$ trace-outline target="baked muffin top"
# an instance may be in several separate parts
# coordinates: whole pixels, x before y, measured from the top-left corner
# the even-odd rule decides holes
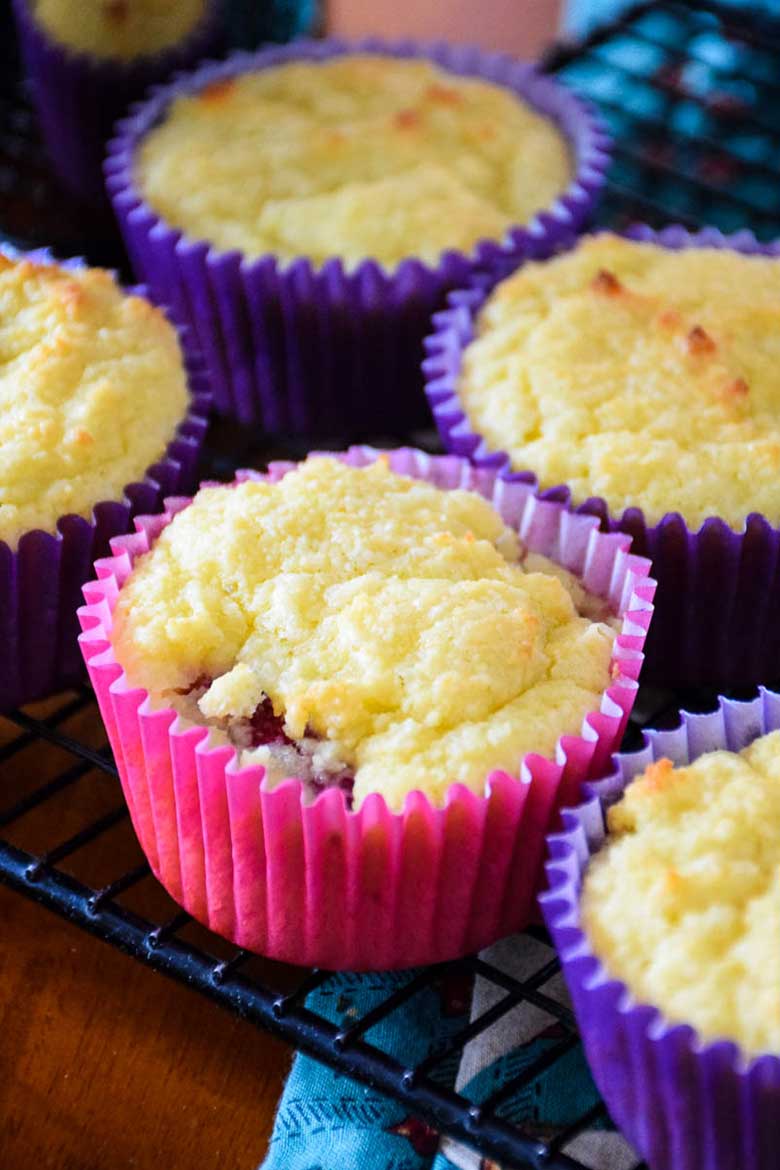
[[[566,141],[551,122],[534,111],[507,88],[448,73],[425,61],[355,53],[322,62],[303,61],[267,68],[211,84],[196,94],[176,98],[162,123],[149,132],[140,147],[136,163],[137,181],[149,204],[172,225],[223,250],[238,249],[251,258],[269,252],[285,260],[304,255],[317,265],[336,255],[351,266],[370,256],[390,268],[409,255],[433,263],[445,249],[468,250],[482,238],[500,238],[510,226],[525,223],[554,200],[569,183],[572,171]]]
[[[72,512],[88,518],[95,502],[122,498],[124,486],[142,478],[147,468],[162,456],[188,406],[187,382],[176,332],[159,309],[140,297],[125,294],[109,272],[96,269],[69,269],[23,260],[15,261],[0,253],[0,539],[14,546],[20,535],[33,527],[55,532],[58,517]]]
[[[105,58],[130,59],[169,48],[188,35],[203,16],[206,8],[206,0],[30,0],[36,19],[53,39],[70,48]]]
[[[611,838],[587,870],[582,897],[582,919],[595,948],[610,973],[625,981],[638,1001],[656,1005],[669,1020],[692,1024],[706,1040],[730,1037],[748,1053],[780,1052],[780,947],[777,940],[780,917],[780,731],[761,737],[737,755],[723,750],[706,754],[687,767],[675,768],[668,759],[658,761],[628,787],[622,800],[610,810],[608,821]]]
[[[437,803],[456,779],[481,793],[493,768],[516,774],[527,751],[551,753],[561,733],[579,733],[584,715],[598,706],[609,681],[615,621],[602,601],[587,594],[570,574],[540,557],[529,556],[489,502],[473,491],[446,491],[390,471],[382,460],[358,470],[330,457],[308,459],[276,484],[261,481],[207,488],[163,530],[150,552],[138,560],[120,594],[114,615],[113,645],[131,683],[146,687],[154,698],[214,727],[238,745],[253,746],[249,723],[281,717],[288,753],[245,750],[241,758],[271,764],[272,779],[293,775],[313,756],[317,776],[354,776],[354,802],[377,790],[397,809],[407,793],[419,788]]]
[[[514,468],[535,471],[543,487],[570,484],[575,501],[601,495],[616,513],[629,506],[641,506],[649,522],[656,522],[668,511],[680,511],[689,525],[698,526],[707,516],[720,516],[740,529],[750,511],[764,512],[773,524],[780,524],[780,260],[709,248],[675,251],[606,234],[585,238],[574,250],[545,263],[527,264],[496,288],[479,315],[475,340],[466,348],[458,390],[469,421],[493,448],[508,451]]]

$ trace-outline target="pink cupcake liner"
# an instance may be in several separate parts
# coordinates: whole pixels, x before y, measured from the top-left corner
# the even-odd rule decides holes
[[[173,709],[153,710],[146,690],[129,685],[110,644],[113,608],[136,556],[148,550],[161,530],[190,500],[170,500],[165,515],[136,518],[136,534],[112,541],[113,556],[96,564],[98,578],[84,587],[81,646],[114,752],[137,835],[158,879],[194,917],[243,947],[289,962],[340,969],[386,969],[435,962],[476,950],[528,923],[541,874],[544,834],[555,822],[558,807],[577,796],[582,781],[602,773],[624,730],[634,699],[654,590],[647,561],[629,554],[629,539],[601,533],[594,518],[574,516],[563,507],[539,501],[525,486],[506,483],[454,457],[432,457],[407,447],[389,454],[392,469],[447,488],[468,487],[488,497],[527,544],[577,573],[589,589],[609,598],[624,620],[613,654],[613,683],[604,694],[600,710],[585,716],[581,735],[561,736],[553,760],[532,753],[519,763],[518,777],[493,771],[482,797],[454,782],[440,809],[419,792],[409,794],[400,813],[390,812],[381,794],[371,794],[357,811],[349,811],[342,791],[328,789],[308,804],[297,778],[269,788],[261,766],[239,768],[233,747],[208,748],[206,728],[182,726]],[[338,456],[353,466],[364,466],[379,457],[375,449],[358,447]],[[295,464],[271,464],[268,476],[275,482]],[[238,479],[260,476],[249,470]]]
[[[0,539],[0,713],[84,681],[85,670],[78,644],[79,625],[76,612],[81,600],[82,585],[88,580],[95,560],[108,552],[112,537],[131,531],[134,516],[162,510],[165,497],[193,488],[203,439],[207,430],[208,382],[192,346],[183,345],[191,397],[189,408],[161,460],[148,468],[140,481],[126,485],[122,499],[95,503],[91,519],[69,514],[58,519],[56,533],[34,529],[22,535],[15,550]],[[46,250],[28,254],[39,263],[53,260]],[[84,262],[70,259],[63,266],[79,267]],[[130,291],[145,296],[143,287]],[[5,246],[3,250],[19,256],[15,250]]]
[[[564,484],[541,490],[533,471],[512,471],[508,453],[490,448],[485,438],[474,431],[459,401],[458,385],[464,348],[473,340],[476,317],[496,282],[492,277],[476,277],[469,288],[451,293],[448,308],[433,317],[434,331],[426,338],[426,392],[442,441],[449,451],[468,458],[478,466],[494,469],[511,481],[530,484],[542,499],[571,503],[578,513],[598,516],[604,531],[629,533],[636,553],[649,557],[659,584],[654,622],[647,644],[644,681],[675,686],[729,687],[755,684],[776,678],[780,661],[780,529],[759,513],[750,513],[739,532],[719,518],[708,518],[697,531],[689,528],[680,513],[667,513],[655,524],[648,523],[640,507],[627,508],[621,515],[611,513],[605,499],[591,498],[573,505],[570,488]],[[748,230],[727,237],[711,227],[692,234],[677,224],[658,232],[640,225],[624,233],[628,238],[656,243],[671,249],[713,247],[772,256],[780,256],[780,241],[761,245]]]
[[[769,1054],[750,1059],[731,1041],[704,1042],[690,1026],[670,1023],[657,1008],[636,1002],[625,984],[610,975],[594,951],[580,924],[579,901],[583,877],[590,858],[606,841],[605,807],[620,797],[626,785],[651,762],[666,755],[678,765],[687,764],[705,752],[723,748],[736,752],[763,734],[780,728],[780,695],[762,688],[759,697],[746,703],[720,698],[717,711],[706,715],[683,714],[677,729],[645,733],[643,749],[617,757],[615,770],[603,781],[587,786],[591,797],[576,809],[563,812],[563,832],[549,838],[549,891],[541,896],[542,910],[561,958],[592,1072],[615,1122],[653,1170],[776,1170],[780,1163],[780,1054]]]
[[[447,290],[464,283],[472,272],[485,268],[492,271],[528,256],[547,256],[588,219],[602,187],[608,159],[606,137],[592,110],[560,85],[507,56],[438,43],[366,41],[301,41],[252,54],[238,53],[222,64],[212,63],[159,89],[117,127],[117,137],[110,143],[106,165],[107,185],[133,266],[157,297],[191,325],[210,372],[218,412],[261,427],[268,433],[335,434],[399,433],[429,421],[419,368],[428,320]],[[272,254],[248,260],[238,252],[219,252],[206,241],[192,240],[160,218],[144,200],[135,184],[135,156],[139,144],[175,98],[227,78],[295,60],[320,61],[346,53],[363,51],[403,57],[427,58],[454,73],[480,77],[512,89],[557,125],[571,146],[576,175],[566,191],[528,225],[511,230],[503,240],[482,240],[470,254],[447,250],[435,267],[410,257],[391,272],[369,258],[349,272],[337,257],[316,268],[305,257],[283,265]]]
[[[109,211],[102,171],[106,143],[119,116],[153,84],[162,82],[172,74],[219,50],[221,46],[221,0],[210,0],[201,20],[179,43],[163,51],[128,61],[111,60],[74,50],[57,42],[38,24],[31,9],[33,0],[12,0],[22,58],[32,86],[32,95],[47,150],[58,177],[70,191],[85,202]]]

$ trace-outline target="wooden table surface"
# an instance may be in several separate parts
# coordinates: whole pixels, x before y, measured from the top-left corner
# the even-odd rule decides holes
[[[0,1170],[202,1170],[214,1167],[247,1170],[256,1166],[265,1152],[278,1098],[292,1055],[285,1045],[189,989],[157,973],[0,885]],[[20,847],[28,846],[54,832],[60,841],[89,817],[116,805],[120,793],[115,780],[89,772],[55,802],[27,817],[13,831]],[[73,762],[58,748],[35,744],[0,763],[0,807]],[[138,861],[136,844],[125,824],[99,841],[83,863],[100,879]],[[66,731],[97,744],[102,736],[93,708],[67,723]],[[152,878],[143,882],[147,906],[165,896]],[[0,745],[19,732],[0,718]]]

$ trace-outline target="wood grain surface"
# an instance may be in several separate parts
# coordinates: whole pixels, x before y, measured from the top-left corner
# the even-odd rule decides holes
[[[185,987],[166,978],[0,885],[0,1170],[210,1170],[217,1167],[250,1170],[262,1160],[290,1056],[288,1047]],[[116,781],[99,773],[87,772],[55,800],[21,820],[8,835],[24,848],[60,839],[122,800]],[[74,762],[61,749],[33,743],[0,763],[0,808]],[[108,881],[139,860],[138,847],[126,821],[65,866],[78,876]],[[176,909],[151,877],[139,885],[133,909],[164,915]],[[65,723],[66,732],[100,745],[103,733],[93,707]],[[19,732],[0,718],[0,746]]]

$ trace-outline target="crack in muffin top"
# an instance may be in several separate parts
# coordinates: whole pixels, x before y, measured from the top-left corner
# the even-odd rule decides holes
[[[0,539],[14,546],[24,532],[37,527],[54,533],[59,516],[74,513],[88,518],[97,501],[121,499],[125,485],[142,479],[148,467],[162,457],[188,407],[187,381],[177,334],[162,312],[143,298],[124,293],[109,272],[97,269],[66,269],[56,265],[14,260],[0,253]]]
[[[358,470],[330,457],[308,459],[277,483],[262,481],[206,488],[166,526],[149,553],[138,559],[118,598],[112,637],[115,652],[131,683],[146,687],[155,699],[192,715],[181,694],[204,677],[212,681],[198,703],[200,721],[223,731],[234,720],[246,720],[268,697],[289,739],[331,745],[329,767],[354,773],[355,806],[371,791],[382,792],[392,808],[400,808],[407,793],[418,788],[438,803],[455,780],[481,793],[494,768],[516,775],[526,752],[552,753],[560,734],[576,734],[608,686],[616,622],[603,600],[586,593],[574,576],[543,558],[528,553],[489,502],[475,492],[441,489],[392,472],[382,460]]]
[[[657,1006],[671,1021],[692,1024],[706,1041],[730,1037],[748,1054],[780,1053],[780,761],[780,732],[775,731],[755,741],[737,755],[723,750],[706,754],[687,767],[674,768],[668,759],[659,760],[628,787],[623,798],[608,814],[610,839],[592,861],[585,878],[582,902],[583,924],[609,973],[625,981],[638,1001]]]
[[[500,239],[511,226],[525,223],[562,193],[573,175],[567,143],[550,119],[537,113],[510,89],[449,73],[425,61],[366,54],[349,54],[322,62],[297,62],[266,68],[211,83],[197,93],[178,97],[138,147],[136,181],[151,207],[175,227],[222,250],[238,249],[250,257],[271,253],[285,261],[303,255],[318,265],[337,255],[350,267],[369,257],[391,268],[407,256],[436,264],[444,249],[470,250],[481,238]]]
[[[615,513],[632,506],[640,506],[651,524],[668,512],[679,511],[690,526],[697,527],[709,516],[718,516],[740,529],[750,511],[763,512],[774,526],[780,523],[780,260],[714,248],[669,249],[604,233],[581,241],[574,250],[545,263],[528,264],[497,286],[478,315],[475,340],[465,348],[457,393],[469,421],[493,449],[507,450],[514,469],[534,471],[543,488],[568,484],[576,502],[600,495]]]

